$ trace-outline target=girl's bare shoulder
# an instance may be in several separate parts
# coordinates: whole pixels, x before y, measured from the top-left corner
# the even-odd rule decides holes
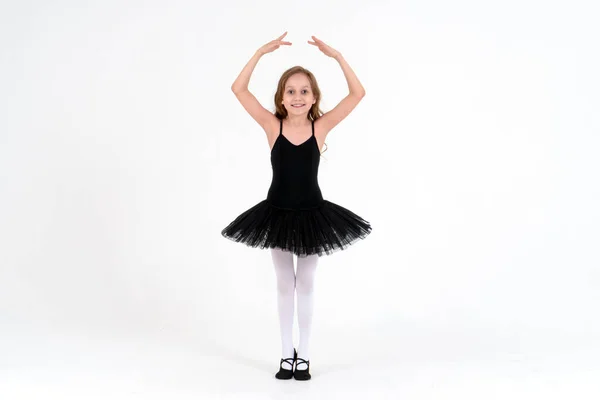
[[[315,136],[323,143],[329,131],[326,127],[322,122],[321,118],[317,118],[314,123],[314,128]]]
[[[274,114],[263,128],[266,134],[270,149],[272,149],[273,145],[279,134],[280,128],[280,121]]]

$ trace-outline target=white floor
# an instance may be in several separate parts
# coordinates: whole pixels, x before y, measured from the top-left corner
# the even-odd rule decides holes
[[[312,380],[303,382],[294,380],[282,381],[273,378],[278,366],[278,342],[270,347],[268,353],[258,348],[194,342],[191,338],[172,340],[140,336],[105,339],[44,332],[3,329],[0,350],[0,400],[31,399],[288,399],[512,399],[600,399],[600,351],[597,338],[546,334],[538,337],[522,336],[519,340],[451,333],[437,337],[424,334],[419,338],[388,333],[380,335],[366,332],[362,336],[346,335],[327,347],[314,346],[311,357]],[[345,352],[352,344],[358,342],[355,352]]]

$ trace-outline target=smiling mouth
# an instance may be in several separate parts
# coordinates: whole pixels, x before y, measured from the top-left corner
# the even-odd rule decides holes
[[[302,105],[292,105],[292,107],[299,108],[304,106],[304,104],[300,104]]]

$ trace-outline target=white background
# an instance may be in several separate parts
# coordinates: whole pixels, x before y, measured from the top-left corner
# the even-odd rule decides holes
[[[599,242],[600,60],[597,39],[600,6],[591,1],[356,1],[235,1],[107,1],[1,2],[0,21],[0,399],[301,398],[522,399],[596,399],[600,394]],[[239,214],[265,198],[272,177],[266,134],[241,107],[229,87],[257,48],[285,32],[292,43],[262,57],[250,80],[250,90],[271,112],[278,77],[288,68],[299,64],[314,72],[323,94],[322,109],[328,111],[349,92],[340,65],[306,42],[314,35],[342,53],[367,91],[364,100],[328,135],[318,178],[324,197],[357,213],[373,225],[371,236],[346,250],[320,258],[315,285],[315,305],[311,343],[311,382],[279,381],[272,377],[279,367],[280,345],[274,269],[268,250],[255,249],[224,239],[219,231]]]

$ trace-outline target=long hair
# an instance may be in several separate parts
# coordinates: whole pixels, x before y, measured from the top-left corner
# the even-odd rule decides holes
[[[312,72],[301,66],[294,66],[285,71],[280,78],[278,83],[276,92],[274,96],[275,108],[275,112],[274,114],[279,120],[287,118],[288,113],[284,106],[281,104],[286,83],[289,77],[297,73],[304,73],[307,77],[310,83],[314,96],[316,100],[314,104],[312,104],[308,114],[308,120],[315,121],[324,114],[319,107],[320,107],[321,93],[317,82]],[[328,146],[324,141],[326,148],[323,152],[324,153]]]

